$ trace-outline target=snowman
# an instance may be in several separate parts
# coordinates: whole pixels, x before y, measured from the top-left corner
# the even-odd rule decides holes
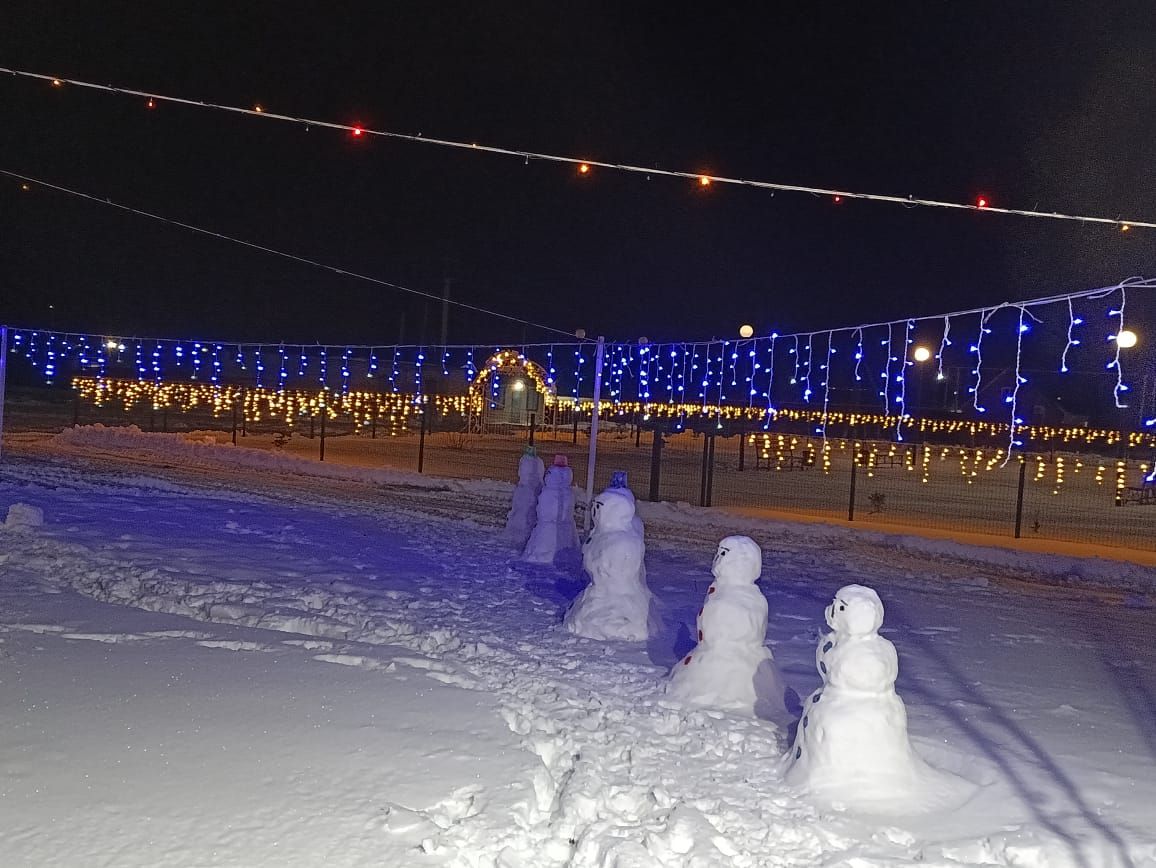
[[[504,535],[520,549],[524,548],[536,523],[536,511],[538,498],[542,488],[545,469],[544,464],[532,447],[527,447],[518,464],[518,482],[514,490],[511,508],[508,514]]]
[[[898,656],[892,643],[878,634],[885,610],[875,590],[857,584],[841,588],[824,614],[832,632],[821,637],[815,660],[824,684],[806,699],[794,744],[787,758],[786,781],[805,789],[822,801],[885,813],[930,810],[963,800],[968,783],[929,766],[914,752],[908,737],[905,706],[893,687],[898,674]]]
[[[593,580],[574,602],[566,614],[563,625],[570,632],[589,638],[604,640],[644,641],[658,629],[657,618],[652,614],[653,598],[645,582],[643,565],[645,550],[644,538],[635,528],[635,501],[627,489],[609,488],[597,497],[592,506],[593,530],[583,549],[583,565]]]
[[[720,541],[711,572],[715,579],[708,589],[706,599],[697,617],[697,647],[674,666],[667,688],[669,697],[685,703],[712,707],[760,717],[786,725],[785,688],[771,652],[765,645],[768,616],[768,603],[756,585],[762,570],[762,553],[757,543],[745,536],[732,536]]]
[[[578,536],[574,516],[574,497],[572,487],[572,470],[568,467],[565,456],[556,455],[553,463],[544,473],[543,486],[536,503],[536,521],[525,547],[522,558],[532,563],[551,564],[558,553],[578,547]]]

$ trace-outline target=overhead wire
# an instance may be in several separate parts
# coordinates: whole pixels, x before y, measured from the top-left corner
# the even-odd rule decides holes
[[[49,82],[58,86],[67,85],[138,97],[148,100],[215,110],[303,125],[344,131],[359,136],[373,136],[414,143],[550,162],[572,165],[587,173],[591,167],[631,173],[691,180],[703,185],[726,184],[780,192],[792,192],[901,205],[983,212],[1024,217],[1116,226],[1122,230],[1137,228],[1156,229],[1156,221],[1094,216],[997,206],[988,201],[970,203],[911,196],[901,196],[725,176],[696,171],[675,170],[542,152],[411,134],[357,125],[302,117],[270,111],[264,108],[252,108],[173,96],[126,87],[91,82],[0,66],[0,73]]]
[[[395,290],[519,324],[566,336],[574,340],[583,340],[575,337],[574,333],[526,319],[410,287],[267,246],[130,206],[20,173],[0,168],[0,174],[32,184],[200,234],[246,247],[293,261],[329,271],[335,274],[369,282]]]

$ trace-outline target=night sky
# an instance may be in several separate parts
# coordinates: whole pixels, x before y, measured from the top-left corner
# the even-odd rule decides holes
[[[0,29],[0,64],[74,78],[366,126],[538,151],[785,182],[965,201],[984,193],[999,205],[1156,220],[1156,3],[956,2],[784,4],[756,14],[723,4],[335,3],[9,2]],[[1156,232],[826,199],[597,171],[584,179],[565,166],[388,141],[167,104],[150,112],[139,99],[7,77],[0,79],[0,167],[436,294],[451,276],[454,297],[552,325],[627,340],[729,336],[748,320],[762,333],[824,328],[926,314],[1109,284],[1134,274],[1156,275]],[[48,191],[0,179],[0,322],[71,330],[243,340],[391,343],[438,339],[439,306]],[[450,342],[496,342],[549,336],[455,310]]]

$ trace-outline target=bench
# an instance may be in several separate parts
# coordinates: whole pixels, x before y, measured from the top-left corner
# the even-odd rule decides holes
[[[1122,490],[1120,494],[1121,505],[1132,503],[1139,505],[1143,505],[1156,504],[1156,485],[1145,485],[1141,486],[1131,486]]]
[[[761,455],[756,456],[756,469],[774,470],[779,469],[786,470],[805,469],[811,467],[816,463],[813,456],[806,454],[795,454],[791,453],[780,456],[776,455],[765,456]]]

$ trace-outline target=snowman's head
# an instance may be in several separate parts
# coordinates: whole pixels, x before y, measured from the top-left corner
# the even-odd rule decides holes
[[[608,489],[596,497],[592,506],[592,519],[595,529],[600,532],[624,530],[629,529],[635,514],[635,502],[632,494],[621,489]]]
[[[760,547],[751,538],[744,536],[730,536],[720,542],[712,567],[712,575],[722,584],[754,584],[762,573],[762,555]]]
[[[523,485],[531,485],[540,486],[543,480],[544,470],[542,459],[534,455],[524,455],[519,459],[518,470],[518,475],[519,483]]]
[[[854,584],[843,587],[837,592],[833,601],[825,611],[827,624],[835,631],[852,636],[864,636],[876,632],[883,623],[884,611],[883,604],[875,591],[868,587]]]
[[[570,488],[572,481],[572,472],[571,468],[564,466],[552,465],[546,469],[544,480],[544,486],[549,488],[560,489]]]

